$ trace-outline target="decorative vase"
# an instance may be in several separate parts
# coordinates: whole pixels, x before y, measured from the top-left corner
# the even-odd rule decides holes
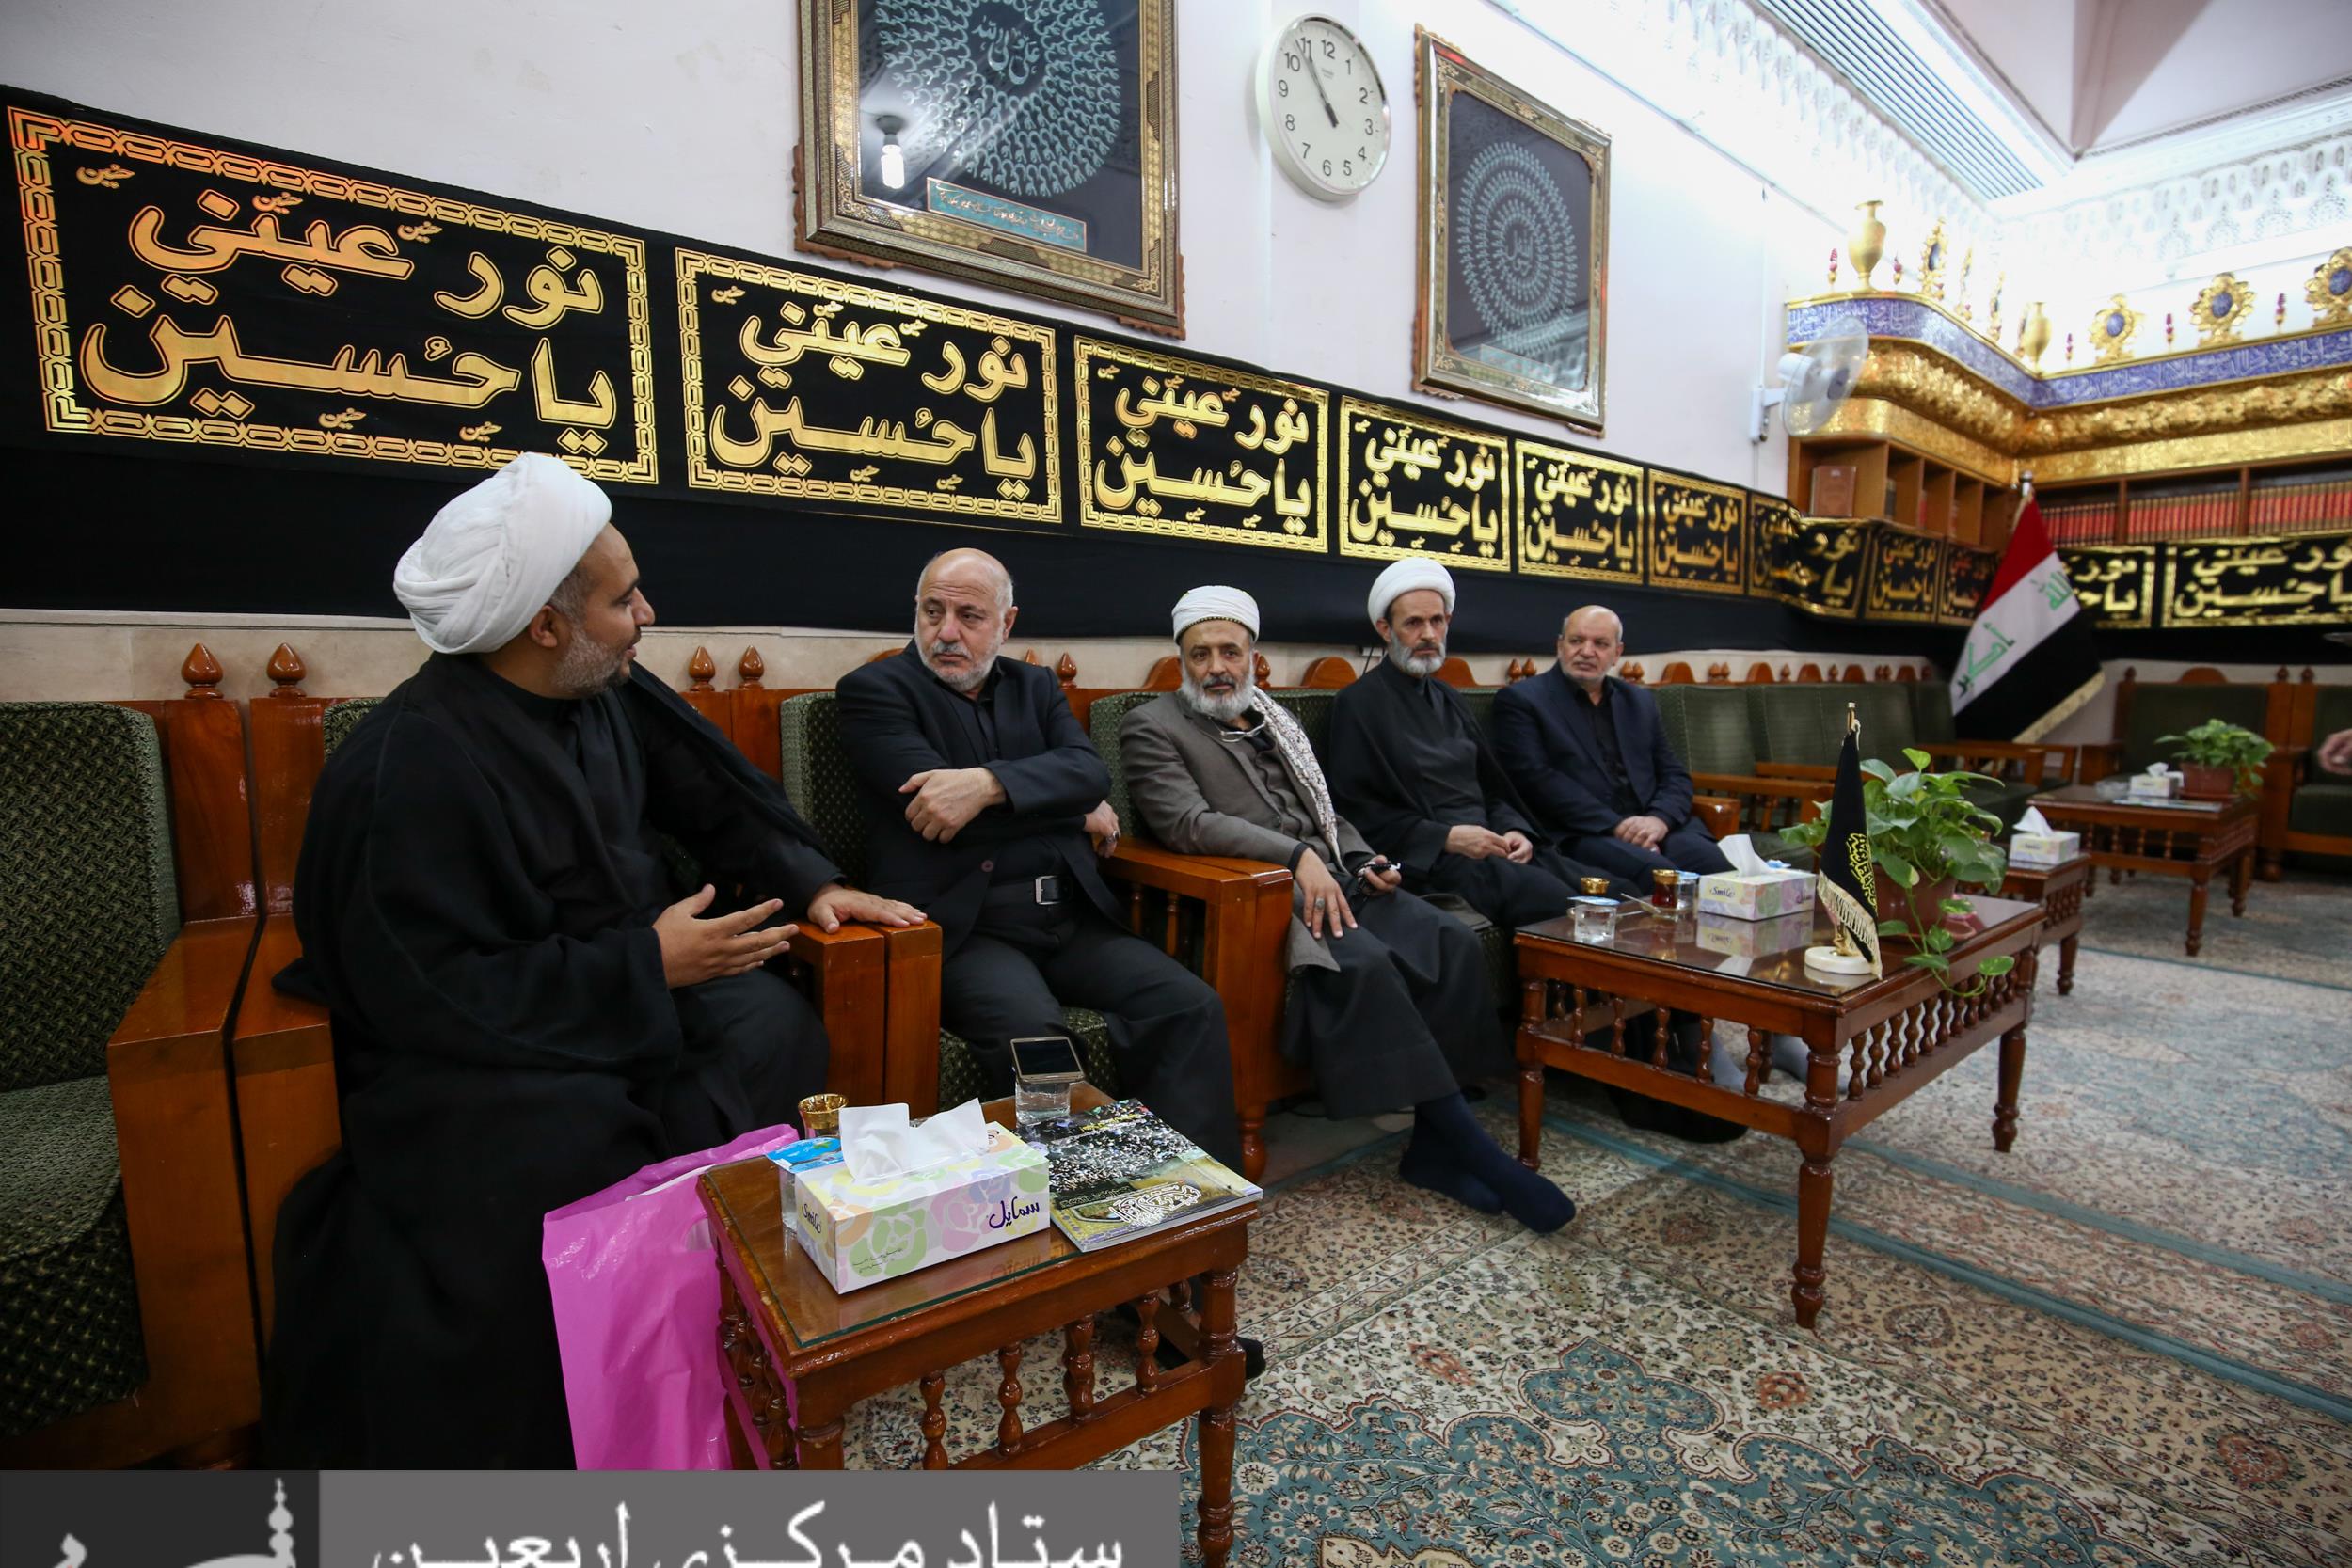
[[[2179,765],[2183,775],[2182,798],[2191,800],[2226,800],[2233,798],[2236,791],[2236,769],[2227,765],[2208,765],[2185,762]]]
[[[1861,216],[1848,241],[1848,256],[1854,269],[1856,291],[1870,289],[1872,270],[1883,255],[1886,229],[1877,215],[1883,199],[1873,199],[1860,202],[1856,208]]]
[[[2052,335],[2052,325],[2044,311],[2042,301],[2035,301],[2028,308],[2020,326],[2019,352],[2030,363],[2037,365],[2049,345]]]

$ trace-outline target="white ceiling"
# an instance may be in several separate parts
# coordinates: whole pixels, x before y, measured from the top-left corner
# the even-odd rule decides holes
[[[2116,149],[2160,135],[2242,115],[2352,79],[2352,7],[2344,0],[1930,0],[1929,9],[1947,24],[1963,49],[1971,49],[2055,138],[2077,155]]]

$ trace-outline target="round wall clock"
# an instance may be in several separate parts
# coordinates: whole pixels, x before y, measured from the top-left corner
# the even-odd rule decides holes
[[[1351,30],[1330,18],[1311,14],[1296,18],[1272,32],[1260,57],[1258,74],[1260,120],[1279,166],[1302,189],[1318,199],[1334,202],[1353,198],[1378,174],[1388,157],[1391,130],[1387,94],[1368,49]]]

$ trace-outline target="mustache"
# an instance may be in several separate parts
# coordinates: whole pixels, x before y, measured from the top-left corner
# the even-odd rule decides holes
[[[962,643],[935,641],[927,646],[927,655],[932,658],[948,657],[969,657],[968,650]]]

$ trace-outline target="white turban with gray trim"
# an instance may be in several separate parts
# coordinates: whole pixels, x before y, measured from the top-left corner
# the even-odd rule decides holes
[[[422,641],[438,653],[466,654],[495,650],[519,634],[585,554],[611,518],[611,500],[600,488],[551,455],[526,451],[445,505],[395,567],[394,590]]]
[[[1192,588],[1176,604],[1173,613],[1173,636],[1179,640],[1190,626],[1205,620],[1219,619],[1233,621],[1246,627],[1254,641],[1260,635],[1261,622],[1256,600],[1245,591],[1224,585],[1208,585]]]
[[[1390,609],[1402,594],[1420,590],[1435,591],[1440,594],[1447,613],[1451,614],[1455,605],[1455,590],[1450,572],[1436,561],[1420,555],[1397,561],[1385,569],[1376,579],[1367,599],[1368,619],[1375,623],[1390,619]]]

